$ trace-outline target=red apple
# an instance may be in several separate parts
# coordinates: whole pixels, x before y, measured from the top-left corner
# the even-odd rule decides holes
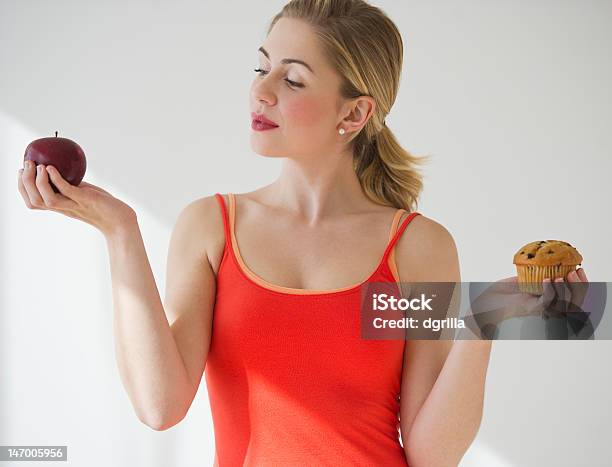
[[[35,164],[52,165],[57,169],[66,181],[73,185],[78,186],[84,177],[86,169],[86,160],[84,152],[80,146],[75,142],[69,139],[57,136],[57,130],[54,137],[47,137],[34,140],[27,147],[25,151],[24,160],[32,160]],[[59,191],[49,178],[50,185],[55,193],[59,193]]]

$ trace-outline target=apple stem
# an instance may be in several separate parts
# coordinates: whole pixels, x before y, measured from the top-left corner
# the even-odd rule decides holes
[[[55,131],[55,137],[57,137],[58,133],[58,131]]]

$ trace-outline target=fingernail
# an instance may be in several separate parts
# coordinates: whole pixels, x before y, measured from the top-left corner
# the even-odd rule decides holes
[[[40,173],[42,169],[42,167],[39,163],[36,168],[37,168],[37,172]]]

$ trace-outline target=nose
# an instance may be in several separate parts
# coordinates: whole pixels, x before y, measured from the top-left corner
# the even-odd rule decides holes
[[[259,103],[265,103],[269,105],[274,105],[276,99],[275,95],[270,88],[269,84],[267,82],[266,77],[255,81],[252,85],[251,92],[254,99]]]

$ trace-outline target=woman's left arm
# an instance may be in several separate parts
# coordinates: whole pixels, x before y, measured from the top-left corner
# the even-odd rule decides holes
[[[488,340],[406,340],[400,399],[400,423],[402,440],[409,465],[413,467],[456,467],[476,436],[482,420],[485,382],[492,342]],[[451,234],[441,225],[423,216],[417,216],[411,224],[396,246],[396,259],[401,282],[461,282],[457,249]]]

